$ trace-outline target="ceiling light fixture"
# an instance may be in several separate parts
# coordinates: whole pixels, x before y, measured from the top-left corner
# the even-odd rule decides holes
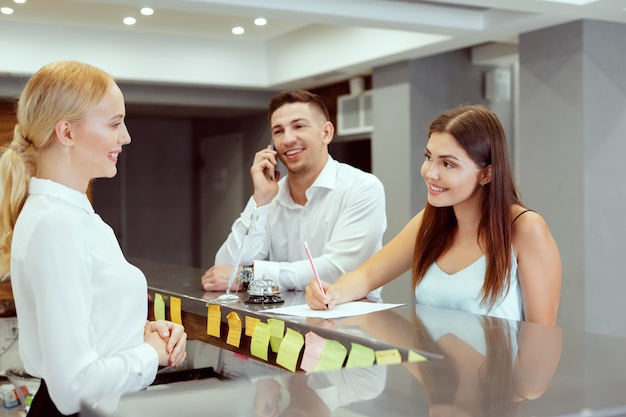
[[[131,26],[135,24],[136,23],[136,19],[133,17],[126,17],[123,19],[123,23],[126,25]]]
[[[145,16],[150,16],[154,14],[154,9],[153,9],[149,7],[143,7],[140,11],[141,14]]]
[[[254,21],[255,25],[259,26],[263,26],[267,24],[267,20],[264,18],[256,18]]]
[[[1,7],[0,9],[0,13],[7,15],[13,14],[14,10],[12,8],[6,7]]]
[[[236,35],[240,35],[244,33],[245,31],[243,27],[237,26],[232,28],[232,33]]]
[[[26,0],[13,0],[14,2],[14,3],[18,4],[22,4],[26,3]]]

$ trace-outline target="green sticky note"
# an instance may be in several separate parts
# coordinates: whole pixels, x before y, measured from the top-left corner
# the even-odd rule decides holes
[[[346,364],[346,368],[361,367],[365,367],[373,365],[375,361],[375,354],[374,350],[368,347],[353,342],[351,345],[351,349]]]
[[[154,316],[155,320],[165,320],[165,301],[164,296],[158,293],[155,293],[154,304]]]
[[[266,323],[260,322],[255,326],[250,346],[251,354],[264,360],[268,360],[268,349],[270,337],[269,327]]]
[[[279,348],[276,363],[295,373],[298,359],[301,350],[304,345],[304,339],[303,335],[292,329],[288,328]]]
[[[267,321],[269,327],[270,335],[270,346],[273,352],[278,352],[282,341],[284,336],[285,323],[281,320],[273,318],[269,318]]]
[[[413,351],[409,351],[408,354],[408,362],[420,362],[427,361],[427,358]]]
[[[347,348],[337,341],[331,340],[326,340],[325,346],[322,352],[319,363],[315,369],[315,372],[339,369],[342,367],[347,355]]]

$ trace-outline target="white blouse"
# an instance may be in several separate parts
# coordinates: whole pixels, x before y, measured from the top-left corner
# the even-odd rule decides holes
[[[12,242],[11,265],[11,279],[19,326],[19,350],[27,373],[45,379],[51,397],[60,412],[67,414],[79,412],[82,398],[94,400],[115,398],[124,393],[141,390],[154,380],[158,366],[158,356],[155,350],[143,341],[143,331],[147,316],[147,284],[144,274],[126,261],[112,230],[94,211],[86,195],[49,180],[32,178],[29,185],[29,195],[16,223]]]

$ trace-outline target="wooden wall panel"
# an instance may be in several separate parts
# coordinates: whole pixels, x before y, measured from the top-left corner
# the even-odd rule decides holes
[[[0,145],[3,145],[12,141],[13,135],[13,131],[16,121],[14,104],[6,99],[0,99]]]

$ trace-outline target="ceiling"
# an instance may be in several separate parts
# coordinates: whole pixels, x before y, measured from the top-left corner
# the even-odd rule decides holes
[[[9,80],[27,77],[47,62],[59,59],[77,59],[92,63],[110,72],[122,83],[150,87],[153,95],[155,86],[199,92],[208,89],[228,92],[235,88],[258,92],[258,102],[265,106],[267,93],[287,88],[314,88],[369,73],[374,67],[466,47],[496,43],[515,44],[518,34],[580,19],[591,19],[626,23],[626,0],[438,0],[426,1],[402,0],[28,0],[22,5],[9,0],[0,0],[0,7],[8,6],[15,10],[11,15],[0,14],[0,38],[3,42],[0,64],[0,89]],[[156,11],[152,16],[142,16],[138,10],[148,5]],[[131,15],[138,20],[134,26],[125,26],[121,20]],[[257,28],[252,22],[257,16],[267,19],[267,25]],[[233,26],[243,26],[247,32],[238,36],[230,33]]]

